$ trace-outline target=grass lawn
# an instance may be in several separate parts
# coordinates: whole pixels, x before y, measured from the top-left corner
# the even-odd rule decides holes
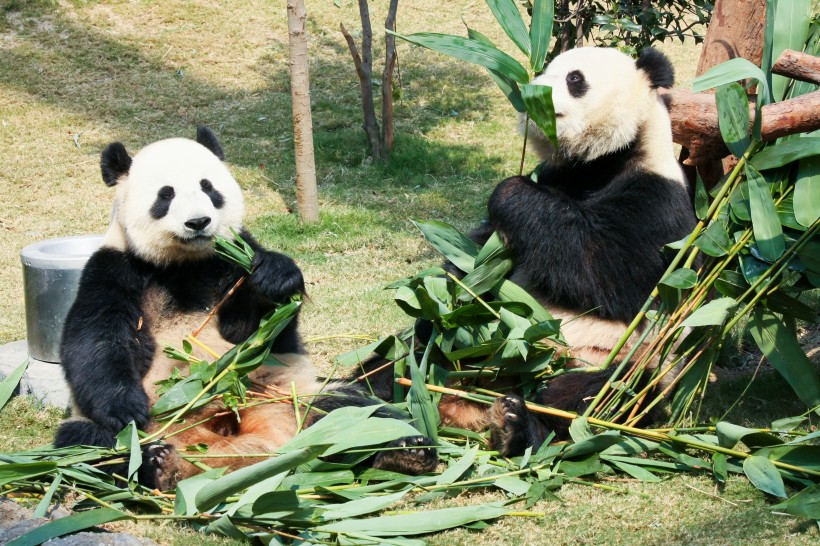
[[[119,139],[132,152],[159,138],[194,135],[196,124],[207,124],[219,134],[230,167],[247,194],[247,225],[265,245],[293,256],[304,271],[311,299],[302,312],[302,331],[318,364],[327,372],[335,355],[363,344],[350,336],[374,338],[406,326],[409,321],[382,288],[391,281],[419,271],[439,261],[412,225],[411,219],[438,219],[465,230],[482,218],[488,193],[503,178],[517,173],[521,150],[512,110],[483,70],[398,42],[402,96],[396,104],[396,146],[389,164],[372,164],[367,157],[357,78],[339,27],[340,21],[356,35],[360,25],[354,2],[308,1],[314,131],[322,219],[315,225],[302,225],[296,216],[285,4],[249,0],[162,2],[4,0],[0,10],[0,344],[26,337],[19,249],[41,239],[105,231],[113,191],[102,184],[98,155],[106,144]],[[820,535],[815,524],[771,514],[769,500],[740,477],[719,488],[703,476],[675,476],[657,485],[624,480],[616,485],[634,494],[616,494],[581,485],[568,485],[559,492],[562,502],[540,502],[534,509],[545,514],[544,518],[508,518],[480,532],[461,530],[430,537],[433,544],[605,543],[816,544]],[[430,31],[463,34],[462,18],[499,44],[507,43],[483,3],[470,4],[415,0],[401,3],[398,18],[399,32]],[[0,452],[48,443],[60,413],[17,399],[0,413]],[[118,526],[166,544],[235,544],[229,540],[203,536],[170,526],[135,526]],[[681,85],[690,81],[700,51],[694,45],[663,45],[675,62]],[[387,1],[371,2],[374,28],[382,26]],[[738,407],[735,422],[749,424],[759,408]],[[488,500],[478,495],[445,501],[464,505]],[[383,55],[376,42],[375,58]]]

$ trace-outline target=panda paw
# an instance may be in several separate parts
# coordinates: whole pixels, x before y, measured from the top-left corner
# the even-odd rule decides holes
[[[434,441],[426,436],[419,435],[400,438],[388,444],[386,448],[407,448],[405,449],[392,449],[379,452],[374,459],[372,468],[397,472],[409,475],[421,475],[435,470],[438,460]]]
[[[139,472],[139,482],[146,487],[163,491],[167,491],[174,488],[178,479],[178,466],[179,460],[175,448],[169,444],[157,442],[148,445],[143,448],[143,462]]]
[[[138,386],[129,390],[118,391],[117,397],[107,400],[98,399],[88,406],[91,411],[83,411],[87,416],[107,429],[116,432],[120,431],[132,421],[140,428],[144,428],[150,419],[148,397],[142,388]]]
[[[286,301],[292,296],[304,292],[305,288],[302,272],[291,258],[282,254],[270,252],[257,252],[253,261],[253,272],[251,276],[251,282],[260,292],[273,302],[280,303]]]
[[[490,411],[490,445],[492,449],[499,451],[502,456],[509,457],[522,455],[526,448],[535,444],[535,423],[526,406],[524,399],[517,395],[510,394],[497,399],[493,404]]]

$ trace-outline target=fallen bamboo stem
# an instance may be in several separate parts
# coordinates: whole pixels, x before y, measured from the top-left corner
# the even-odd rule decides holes
[[[670,442],[684,445],[691,448],[730,456],[743,459],[750,458],[752,454],[705,443],[692,439],[664,433],[617,424],[587,416],[587,422],[591,425],[610,430],[614,430],[658,442]],[[425,384],[429,391],[452,395],[478,402],[492,404],[492,398],[500,398],[504,394],[496,393],[485,396],[472,395],[463,391],[430,384]],[[578,414],[555,408],[547,407],[525,401],[525,406],[529,411],[572,420],[580,416]],[[814,476],[820,477],[820,472],[774,460],[770,460],[776,467]],[[395,381],[401,385],[407,387],[413,386],[411,380],[404,378],[400,378]]]

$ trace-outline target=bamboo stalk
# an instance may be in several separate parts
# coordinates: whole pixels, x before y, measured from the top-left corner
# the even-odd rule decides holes
[[[590,417],[586,417],[587,421],[590,425],[626,433],[631,435],[659,442],[672,442],[692,448],[714,453],[720,453],[730,456],[743,459],[748,458],[751,454],[702,442],[696,440],[658,432],[647,429],[641,429]],[[504,394],[496,393],[492,396],[478,396],[454,389],[426,384],[427,390],[457,396],[470,400],[483,403],[492,404],[494,398],[500,398]],[[577,414],[555,408],[547,407],[525,401],[525,407],[530,411],[572,420],[581,416]],[[820,477],[820,471],[813,470],[784,463],[780,461],[770,460],[774,465],[783,469]],[[400,377],[396,382],[401,385],[407,387],[412,386],[412,381]]]

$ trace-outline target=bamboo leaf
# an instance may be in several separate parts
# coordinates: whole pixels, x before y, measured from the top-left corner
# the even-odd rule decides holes
[[[530,58],[531,49],[530,36],[522,17],[518,9],[513,0],[487,0],[487,3],[496,19],[504,31],[521,51]]]
[[[339,504],[322,506],[320,517],[323,521],[351,518],[379,511],[386,508],[402,499],[408,493],[408,489],[399,492],[378,497],[367,497]]]
[[[62,477],[60,473],[56,474],[49,487],[43,496],[43,497],[32,514],[32,519],[42,518],[47,516],[47,512],[54,494],[57,490],[62,481]]]
[[[406,514],[394,515],[363,519],[347,520],[317,527],[315,530],[334,533],[350,533],[361,534],[378,537],[387,537],[433,533],[447,529],[466,525],[474,522],[495,519],[510,513],[510,509],[506,508],[495,503],[489,503],[484,505],[455,507],[436,510],[428,510]]]
[[[820,217],[820,155],[799,160],[795,184],[793,205],[795,218],[802,226],[811,227]]]
[[[230,496],[260,481],[277,474],[290,470],[315,458],[326,451],[327,445],[312,445],[305,448],[292,451],[235,471],[206,485],[198,491],[195,497],[196,508],[201,512],[209,510]]]
[[[450,484],[460,479],[472,466],[475,461],[478,451],[478,443],[471,448],[467,449],[463,456],[456,461],[451,463],[438,477],[436,481],[436,485]]]
[[[716,221],[709,224],[709,225],[696,240],[694,244],[709,256],[718,257],[728,254],[731,249],[732,245],[731,241],[725,227],[718,221]]]
[[[722,85],[717,88],[716,98],[719,126],[723,140],[731,153],[738,158],[742,157],[751,142],[749,131],[750,119],[748,98],[744,89],[736,82]]]
[[[433,33],[417,33],[409,35],[403,35],[387,30],[386,32],[404,40],[455,58],[476,64],[495,71],[508,78],[520,84],[527,83],[529,79],[529,75],[524,67],[514,59],[502,51],[476,40],[463,37]]]
[[[726,483],[728,479],[728,472],[727,457],[722,453],[712,453],[712,469],[713,475],[718,482],[722,484]]]
[[[530,57],[530,67],[533,73],[537,73],[543,70],[550,41],[552,37],[554,14],[554,4],[553,0],[534,0],[532,4],[532,17],[530,29],[530,39],[532,51]]]
[[[552,99],[552,88],[548,86],[535,84],[523,84],[521,88],[522,97],[528,113],[530,117],[544,134],[552,143],[557,148],[558,146],[554,105]]]
[[[641,481],[654,483],[662,481],[659,477],[646,469],[636,465],[604,457],[604,460],[615,466],[622,471],[634,478]]]
[[[808,37],[809,25],[811,18],[811,0],[790,0],[786,1],[778,1],[775,8],[771,60],[776,60],[784,50],[789,49],[802,51]],[[790,80],[788,77],[772,74],[772,94],[775,100],[783,100],[785,96],[785,91]]]
[[[751,216],[755,240],[762,257],[771,262],[776,261],[783,253],[785,249],[785,240],[775,205],[772,196],[770,186],[759,172],[752,165],[746,164],[746,174],[749,186]]]
[[[692,82],[692,88],[694,92],[700,92],[712,88],[745,79],[757,79],[760,89],[755,106],[756,112],[753,128],[754,139],[761,140],[761,125],[762,121],[761,110],[763,105],[772,102],[769,83],[766,74],[758,67],[746,59],[737,57],[714,67]]]
[[[563,459],[578,457],[593,453],[598,453],[621,441],[623,438],[618,431],[606,431],[580,441],[567,447],[562,454]]]
[[[697,274],[694,270],[686,268],[681,268],[674,271],[660,281],[660,283],[674,288],[683,289],[693,288],[697,283],[698,278]]]
[[[751,160],[752,165],[759,171],[778,168],[804,158],[820,155],[820,136],[806,137],[789,140],[770,145],[754,155]]]
[[[52,521],[34,529],[23,535],[7,543],[7,546],[36,546],[52,539],[99,525],[125,519],[132,519],[129,515],[119,510],[108,508],[100,508],[98,509],[75,513],[69,516]]]
[[[820,520],[820,484],[815,484],[801,491],[786,501],[771,507],[772,511],[782,512],[796,516],[811,519]]]
[[[721,421],[716,426],[716,431],[719,443],[722,447],[733,448],[740,440],[748,447],[753,450],[762,447],[781,445],[782,441],[776,436],[730,423]]]
[[[280,453],[298,449],[306,449],[319,444],[325,444],[326,450],[325,455],[331,455],[352,448],[386,444],[399,438],[418,434],[417,430],[407,423],[396,419],[389,418],[371,417],[380,408],[379,404],[361,407],[349,406],[339,408],[331,412],[316,423],[301,432],[293,439],[280,449]]]
[[[812,364],[793,335],[772,312],[765,309],[757,309],[752,315],[749,321],[749,330],[758,346],[773,366],[786,380],[795,392],[800,400],[809,407],[815,407],[820,405],[820,380]]]
[[[478,295],[482,295],[502,280],[513,267],[513,261],[509,258],[495,259],[478,266],[465,276],[461,281],[470,291]],[[457,293],[460,301],[469,301],[474,298],[468,291],[459,286]]]
[[[56,462],[46,461],[41,462],[0,464],[0,487],[16,481],[21,481],[48,474],[57,469]]]
[[[473,271],[476,257],[480,250],[478,245],[451,226],[443,222],[435,221],[425,221],[421,222],[413,221],[414,225],[420,230],[430,244],[448,260],[465,273]]]
[[[522,496],[526,495],[530,488],[530,483],[524,481],[518,478],[511,476],[505,476],[497,479],[493,482],[493,485],[516,496]]]
[[[516,111],[522,113],[526,111],[518,84],[516,82],[497,71],[490,69],[486,69],[487,71],[510,102]],[[492,41],[477,30],[467,27],[468,38],[481,42],[490,47],[496,48]]]
[[[420,367],[417,363],[413,351],[408,356],[408,362],[410,370],[412,385],[408,393],[408,408],[415,421],[415,426],[421,434],[428,437],[437,443],[437,432],[440,421],[437,405],[433,403],[433,399],[426,385],[426,373],[422,373],[422,367],[426,371],[430,351],[434,343],[428,343]]]
[[[696,184],[694,202],[695,206],[696,216],[699,220],[704,220],[706,219],[709,206],[709,196],[702,179],[698,172],[696,175]]]
[[[0,408],[1,410],[12,396],[28,366],[28,361],[27,359],[22,363],[0,382]]]
[[[765,492],[778,497],[786,498],[785,487],[782,478],[773,463],[764,457],[754,455],[745,459],[743,463],[743,468],[744,472],[753,485],[759,489]]]
[[[723,297],[711,301],[697,309],[688,317],[683,321],[682,326],[687,327],[691,327],[721,325],[739,305],[733,298]]]
[[[142,464],[142,453],[136,424],[132,421],[116,436],[116,445],[117,449],[127,449],[129,453],[129,459],[127,480],[131,481],[136,479],[136,475],[138,470]]]
[[[539,322],[550,320],[554,320],[552,316],[540,303],[521,287],[509,280],[504,281],[489,291],[501,300],[509,302],[520,302],[526,304],[532,311],[532,318]]]

